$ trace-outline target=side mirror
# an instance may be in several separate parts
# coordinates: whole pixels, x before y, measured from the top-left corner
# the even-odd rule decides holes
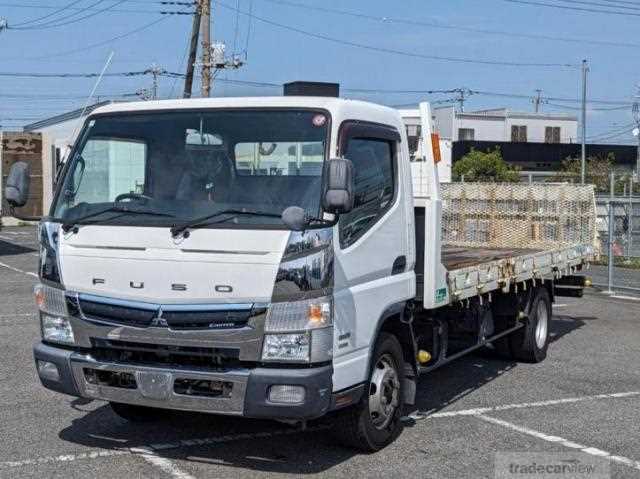
[[[324,168],[324,184],[322,201],[324,211],[331,213],[347,213],[353,208],[354,198],[354,178],[353,165],[350,160],[342,158],[335,158],[326,162]]]
[[[30,164],[20,161],[13,164],[7,177],[4,193],[4,196],[8,204],[13,208],[24,206],[28,201],[30,182]]]
[[[308,220],[304,209],[300,207],[296,206],[289,206],[283,211],[281,216],[283,223],[294,231],[303,231],[308,224]]]

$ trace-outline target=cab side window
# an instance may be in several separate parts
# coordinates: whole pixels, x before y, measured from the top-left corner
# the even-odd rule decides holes
[[[344,153],[344,157],[352,161],[354,168],[354,176],[355,190],[354,207],[352,211],[340,217],[340,243],[342,248],[346,248],[352,244],[377,222],[392,205],[395,192],[395,175],[394,160],[396,147],[394,141],[372,138],[350,138],[347,143]]]

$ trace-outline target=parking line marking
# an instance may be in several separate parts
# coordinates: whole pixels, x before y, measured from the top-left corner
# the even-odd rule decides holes
[[[147,462],[153,466],[160,469],[163,472],[176,479],[195,479],[195,477],[182,470],[172,461],[164,457],[157,455],[153,450],[146,448],[131,448],[132,453],[140,456]]]
[[[640,301],[640,298],[638,297],[629,296],[623,295],[611,295],[610,298],[629,300],[636,301]]]
[[[530,408],[550,406],[564,404],[569,404],[593,400],[610,399],[634,397],[640,396],[640,391],[624,392],[594,395],[533,402],[517,403],[489,407],[439,412],[430,414],[418,412],[408,416],[408,418],[415,420],[461,416],[472,416],[486,413],[516,409]]]
[[[93,459],[102,457],[106,457],[131,454],[128,450],[95,450],[86,453],[62,455],[56,456],[46,456],[32,459],[28,459],[17,461],[8,461],[0,463],[0,468],[13,468],[31,465],[76,461],[82,459]]]
[[[583,445],[558,436],[548,435],[538,431],[522,426],[517,425],[510,422],[481,414],[478,414],[474,416],[484,421],[510,429],[545,441],[561,445],[573,449],[577,449],[584,453],[594,456],[600,457],[616,463],[622,464],[635,469],[640,470],[640,461],[636,461],[622,456],[614,455],[606,451],[596,448]]]
[[[0,266],[11,270],[15,272],[21,273],[26,275],[31,276],[38,278],[38,275],[35,273],[22,270],[6,264],[2,262],[0,262]]]
[[[156,456],[160,457],[155,451],[184,448],[182,447],[204,446],[243,440],[261,439],[265,438],[326,430],[329,426],[318,426],[303,430],[299,429],[284,429],[251,433],[245,433],[197,439],[184,439],[169,443],[159,443],[128,448],[120,448],[108,450],[95,450],[84,453],[55,456],[48,456],[17,461],[8,461],[0,462],[0,469],[7,468],[14,468],[31,465],[66,462],[110,456],[151,454],[151,450]]]

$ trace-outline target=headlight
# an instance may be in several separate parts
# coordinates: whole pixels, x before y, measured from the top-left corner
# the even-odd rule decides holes
[[[317,363],[331,360],[333,344],[333,305],[330,297],[322,297],[309,300],[290,302],[275,303],[271,305],[268,311],[265,324],[265,336],[262,355],[262,361],[284,361]]]
[[[59,343],[70,344],[74,344],[74,335],[68,318],[54,316],[44,313],[40,313],[41,321],[42,335],[44,340]]]
[[[285,334],[267,334],[264,341],[262,359],[266,361],[283,360],[305,362],[309,361],[310,344],[310,340],[308,331],[303,333]]]
[[[67,344],[74,344],[74,334],[70,323],[65,294],[65,291],[42,284],[37,284],[34,289],[34,294],[36,302],[40,311],[40,316],[42,336],[45,341]]]

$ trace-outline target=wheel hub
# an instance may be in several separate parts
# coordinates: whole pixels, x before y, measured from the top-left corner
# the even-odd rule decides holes
[[[536,311],[537,321],[535,332],[535,339],[537,347],[540,349],[544,348],[545,344],[547,340],[548,328],[548,312],[546,304],[542,301],[539,301],[537,305]]]
[[[400,391],[400,383],[394,360],[390,355],[386,355],[381,356],[375,366],[371,379],[369,391],[369,411],[373,425],[378,429],[384,429],[391,422],[400,403],[399,397]]]

